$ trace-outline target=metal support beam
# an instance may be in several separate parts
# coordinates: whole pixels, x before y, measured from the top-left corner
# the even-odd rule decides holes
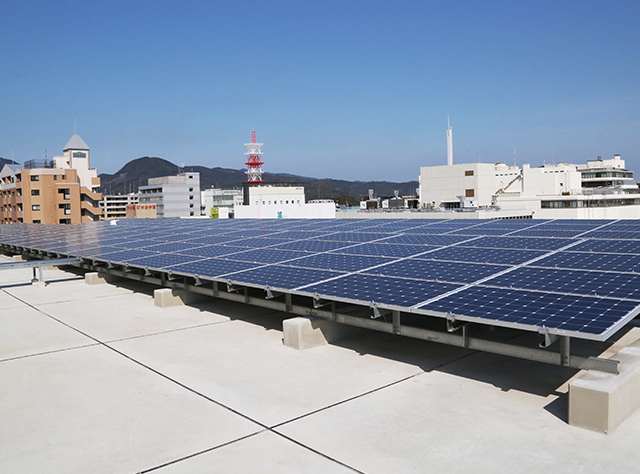
[[[0,263],[0,270],[18,269],[25,268],[33,268],[33,277],[32,282],[38,282],[45,283],[44,274],[44,266],[53,266],[72,265],[80,263],[81,259],[73,257],[75,258],[49,259],[29,260],[25,261],[15,262]],[[37,277],[35,276],[37,271]]]
[[[337,312],[335,302],[311,298],[311,306],[293,305],[291,293],[285,293],[285,301],[280,301],[250,296],[248,287],[242,288],[242,292],[229,281],[227,285],[228,292],[218,291],[218,282],[213,282],[213,291],[219,298],[253,305],[304,316],[313,316],[354,326],[440,343],[481,351],[578,369],[592,369],[617,374],[619,361],[594,357],[585,357],[570,355],[570,337],[561,337],[561,352],[555,352],[533,347],[521,346],[471,337],[469,322],[453,328],[455,332],[460,329],[459,334],[400,325],[400,311],[392,311],[392,322],[350,315]],[[211,295],[212,291],[204,286],[192,285],[186,283],[185,290],[197,293]],[[108,273],[118,276],[132,279],[137,277],[120,269],[109,268]],[[160,277],[142,276],[147,283],[166,286]],[[87,269],[96,270],[91,264],[81,263],[76,266]],[[331,310],[321,308],[331,304]]]

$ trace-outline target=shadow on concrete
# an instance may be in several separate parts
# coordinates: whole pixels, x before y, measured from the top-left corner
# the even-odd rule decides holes
[[[415,366],[426,372],[436,371],[492,385],[503,391],[514,390],[542,397],[556,397],[543,408],[562,421],[567,422],[568,411],[567,407],[568,399],[567,392],[558,390],[580,371],[575,369],[478,351],[360,328],[349,327],[348,337],[331,341],[332,345],[356,352],[361,355],[371,355]],[[210,298],[211,300],[187,305],[202,311],[216,313],[233,320],[239,320],[262,327],[266,330],[282,331],[282,321],[297,316],[278,311],[226,300]],[[542,339],[538,334],[503,328],[488,330],[474,328],[473,336],[497,341],[536,347]],[[578,340],[572,340],[572,354],[586,357],[600,355],[631,328],[640,325],[638,320],[621,331],[607,343]],[[158,286],[133,280],[121,279],[109,284],[152,296]],[[429,318],[428,322],[421,326],[446,332],[446,324],[444,320]],[[557,353],[559,349],[557,342],[548,349]],[[84,270],[73,268],[72,273],[84,274]]]

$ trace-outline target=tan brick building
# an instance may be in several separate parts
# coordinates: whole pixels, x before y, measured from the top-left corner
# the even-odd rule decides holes
[[[73,135],[63,150],[63,156],[54,157],[53,161],[29,161],[21,168],[16,165],[5,165],[0,172],[0,223],[26,222],[31,223],[52,223],[71,224],[99,220],[102,210],[99,205],[102,195],[97,192],[100,182],[95,169],[89,168],[89,148],[78,135]]]

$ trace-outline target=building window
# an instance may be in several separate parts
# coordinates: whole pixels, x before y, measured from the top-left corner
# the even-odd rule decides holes
[[[40,193],[39,189],[32,189],[31,191],[31,195],[34,196],[39,196],[40,194]]]
[[[189,192],[193,192],[193,188],[189,188]]]
[[[41,223],[41,221],[39,220],[34,220],[31,222],[36,223]]]
[[[466,170],[465,172],[465,176],[474,176],[474,171],[472,170]]]
[[[474,197],[475,193],[474,194],[474,189],[466,189],[465,192],[465,197]]]
[[[30,178],[31,181],[39,181],[39,175],[31,175]]]
[[[32,211],[39,211],[40,209],[40,205],[32,205]]]
[[[57,180],[58,179],[58,175],[54,175],[54,180]]]

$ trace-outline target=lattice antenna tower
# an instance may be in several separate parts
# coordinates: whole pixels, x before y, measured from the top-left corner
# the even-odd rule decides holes
[[[251,143],[245,144],[248,150],[244,155],[248,158],[244,165],[247,165],[247,172],[246,170],[247,177],[246,184],[259,184],[264,182],[262,176],[263,172],[261,166],[264,164],[261,158],[263,154],[261,150],[263,143],[256,143],[256,134],[253,130],[251,134],[252,138]]]

